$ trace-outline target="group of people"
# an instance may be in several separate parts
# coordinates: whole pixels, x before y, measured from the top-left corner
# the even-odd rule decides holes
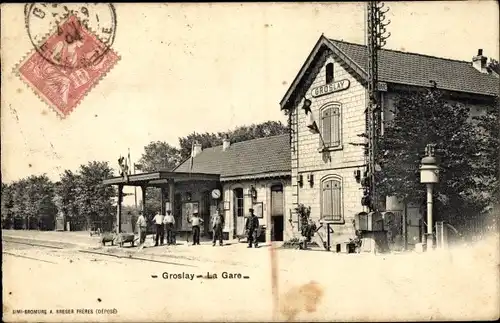
[[[175,238],[175,219],[170,210],[167,210],[167,215],[163,215],[158,211],[153,220],[156,230],[155,239],[155,246],[159,246],[159,243],[164,244],[165,234],[165,230],[167,234],[167,243],[168,245],[176,243]],[[139,243],[142,244],[145,242],[147,231],[147,221],[142,211],[138,218],[136,225],[138,229],[139,235]]]
[[[224,217],[219,208],[212,218],[213,239],[212,244],[214,247],[216,244],[217,239],[221,247],[223,244],[223,230],[225,223]],[[194,213],[192,217],[187,220],[191,224],[192,230],[192,235],[193,245],[200,245],[200,234],[201,226],[205,221],[200,217],[198,213]]]
[[[155,246],[162,245],[164,244],[165,230],[167,237],[167,245],[176,245],[175,232],[175,219],[170,210],[168,210],[166,215],[162,215],[161,212],[157,212],[153,220],[155,227]],[[218,239],[220,247],[223,245],[223,230],[225,223],[224,216],[219,208],[216,213],[212,218],[213,240],[213,246],[215,246]],[[201,226],[205,221],[200,217],[198,213],[194,213],[188,220],[192,228],[192,233],[193,245],[200,245],[200,232]],[[147,231],[147,220],[141,212],[136,224],[139,234],[139,243],[142,244],[145,242]]]

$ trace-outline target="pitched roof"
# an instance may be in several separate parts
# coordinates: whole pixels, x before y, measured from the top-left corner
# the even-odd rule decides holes
[[[289,134],[260,138],[231,144],[226,151],[223,151],[222,146],[207,148],[193,158],[193,166],[190,170],[191,161],[188,159],[176,168],[173,172],[186,172],[219,174],[222,180],[232,177],[245,176],[256,176],[279,172],[286,173],[291,172],[291,159]]]
[[[384,82],[423,87],[431,87],[431,80],[436,82],[438,88],[446,90],[483,95],[499,95],[500,91],[499,79],[492,75],[479,72],[472,66],[472,62],[448,59],[413,53],[403,52],[394,50],[382,49],[379,53],[379,80]],[[328,39],[322,34],[280,103],[282,108],[293,102],[292,97],[296,97],[299,86],[311,71],[311,67],[320,56],[324,50],[329,49],[353,69],[354,73],[363,80],[367,80],[367,46],[338,40]]]
[[[464,92],[487,95],[498,95],[500,86],[499,79],[489,74],[481,73],[472,66],[472,62],[448,59],[420,54],[383,49],[379,53],[379,80],[390,83],[405,84],[424,87],[431,87],[430,80],[436,81],[439,88],[453,91]],[[358,64],[363,70],[367,71],[367,46],[335,40],[328,39],[337,47]]]

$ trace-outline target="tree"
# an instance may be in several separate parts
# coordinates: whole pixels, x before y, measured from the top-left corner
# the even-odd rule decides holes
[[[144,147],[145,152],[142,155],[137,166],[137,169],[145,172],[149,172],[161,170],[170,170],[176,167],[180,161],[180,153],[177,148],[172,146],[165,142],[156,141],[150,143]]]
[[[272,136],[284,134],[288,133],[288,128],[280,122],[274,121],[269,121],[259,124],[253,124],[249,126],[243,126],[239,127],[232,131],[226,133],[230,139],[234,142],[239,142],[254,139]]]
[[[230,139],[232,143],[265,137],[273,136],[288,133],[288,127],[277,121],[269,121],[259,124],[253,124],[249,126],[240,126],[235,129],[224,132],[214,133],[202,133],[202,134],[194,132],[186,137],[180,137],[179,140],[181,159],[185,160],[190,157],[193,143],[195,141],[201,144],[203,148],[207,148],[217,146],[222,144],[223,140],[226,136]]]
[[[61,176],[60,181],[56,183],[55,191],[58,197],[59,197],[58,202],[60,204],[58,207],[59,211],[63,213],[67,217],[78,215],[78,210],[77,197],[79,186],[81,183],[81,177],[70,170],[65,170]]]
[[[57,209],[53,200],[54,198],[54,183],[45,175],[38,176],[32,175],[27,178],[23,196],[24,211],[28,223],[27,228],[49,229],[50,230],[54,228],[55,220]]]
[[[498,75],[500,75],[500,65],[498,61],[492,58],[488,64],[488,68],[493,71]]]
[[[107,162],[92,161],[85,165],[81,165],[79,171],[79,179],[77,188],[75,189],[76,193],[75,203],[81,217],[85,217],[87,229],[98,221],[102,223],[111,223],[114,215],[113,198],[118,195],[114,187],[102,185],[102,180],[113,177],[113,171]]]
[[[488,192],[494,205],[500,205],[500,124],[500,101],[498,97],[489,107],[486,114],[473,118],[477,121],[477,125],[482,131],[478,140],[483,154],[483,158],[480,158],[477,166],[478,172],[485,175],[480,183],[485,187],[485,191]]]
[[[12,228],[14,214],[12,209],[14,205],[12,186],[7,184],[2,183],[1,192],[1,210],[2,224],[2,228]]]
[[[395,195],[407,201],[424,203],[425,199],[425,185],[420,184],[419,166],[427,144],[436,144],[436,155],[440,169],[440,181],[435,187],[435,207],[437,219],[445,220],[453,224],[461,224],[466,218],[480,214],[491,204],[496,174],[495,161],[493,157],[495,150],[498,155],[498,140],[493,139],[498,135],[498,113],[488,114],[479,126],[477,122],[471,122],[469,110],[465,105],[448,103],[441,91],[435,89],[424,92],[410,93],[399,97],[395,103],[395,118],[387,124],[380,142],[379,158],[383,170],[377,174],[380,193],[386,195]],[[485,132],[484,127],[492,128]]]
[[[179,138],[180,151],[182,162],[191,156],[192,146],[193,143],[196,142],[202,145],[202,148],[207,148],[216,146],[222,144],[223,133],[216,134],[214,133],[202,133],[204,134],[193,132],[187,136]]]
[[[26,189],[27,182],[26,179],[21,179],[14,182],[10,185],[12,196],[12,206],[11,210],[14,221],[14,229],[26,229],[26,223],[27,225],[26,216],[26,211],[25,213],[26,204],[24,198],[24,193]]]
[[[156,141],[150,143],[144,147],[144,152],[139,161],[138,169],[145,172],[151,172],[161,170],[172,170],[181,162],[180,152],[177,148],[172,146],[165,142]],[[149,187],[146,193],[146,212],[145,216],[151,215],[161,208],[160,202],[161,200],[161,189]]]

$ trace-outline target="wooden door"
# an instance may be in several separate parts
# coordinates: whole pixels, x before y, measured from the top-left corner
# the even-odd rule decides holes
[[[406,214],[407,235],[407,239],[408,245],[414,245],[421,242],[421,218],[420,209],[417,207],[407,207]]]
[[[283,188],[282,184],[272,185],[271,190],[271,241],[283,241],[284,221],[284,213]]]
[[[244,235],[245,230],[244,225],[245,227],[245,221],[244,210],[245,212],[244,203],[244,197],[242,188],[237,188],[233,190],[233,221],[234,225],[233,232],[236,236],[240,236]]]
[[[203,220],[204,221],[203,225],[200,226],[200,235],[206,235],[208,232],[209,227],[211,218],[211,204],[212,200],[210,191],[205,191],[202,196],[202,201],[200,209],[200,216]]]

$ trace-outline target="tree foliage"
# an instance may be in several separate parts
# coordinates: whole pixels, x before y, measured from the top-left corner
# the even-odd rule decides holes
[[[106,186],[101,183],[104,179],[113,177],[113,171],[107,162],[101,162],[93,161],[85,165],[81,165],[79,171],[78,184],[75,190],[76,194],[75,204],[78,211],[79,215],[84,217],[87,221],[88,226],[95,221],[111,220],[114,214],[113,199],[118,194],[113,186]]]
[[[156,141],[150,143],[144,148],[144,152],[141,157],[137,169],[146,172],[151,172],[161,170],[173,170],[181,161],[180,150],[172,146],[165,142]],[[161,199],[160,196],[161,192],[159,188],[153,188],[151,187],[147,189],[146,196],[146,217],[150,217],[156,213],[161,207],[160,203]]]
[[[500,65],[498,61],[492,58],[488,64],[488,68],[493,71],[497,74],[500,75]]]
[[[38,229],[53,229],[55,216],[57,212],[57,208],[54,202],[54,183],[45,175],[37,176],[33,175],[10,184],[2,183],[2,226],[8,228],[14,227],[26,229]]]
[[[478,173],[483,174],[480,184],[482,184],[493,204],[498,205],[500,204],[500,124],[500,101],[498,97],[489,107],[486,114],[480,116],[474,117],[478,127],[482,131],[478,139],[479,143],[479,148],[482,152],[482,155],[478,162],[477,169]]]
[[[1,210],[2,224],[2,228],[9,228],[12,226],[14,217],[13,206],[14,206],[13,191],[13,186],[3,183],[2,182],[1,191]]]
[[[83,221],[84,225],[79,229],[87,227],[94,221],[112,222],[114,218],[113,198],[116,194],[116,190],[110,186],[105,186],[101,184],[104,179],[112,177],[113,173],[107,162],[99,162],[93,161],[85,165],[81,165],[78,171],[65,170],[58,182],[54,183],[45,175],[37,176],[31,176],[21,179],[9,184],[2,183],[2,224],[4,228],[27,229],[54,229],[56,216],[58,212],[67,216],[66,220],[77,221]]]
[[[61,176],[60,181],[56,183],[55,190],[58,198],[56,202],[59,211],[66,216],[73,216],[78,214],[78,206],[77,201],[79,186],[81,183],[81,177],[70,170],[65,170]]]
[[[495,182],[498,187],[497,173],[499,123],[498,125],[498,108],[476,120],[470,117],[469,107],[459,104],[450,103],[439,90],[434,89],[424,92],[409,93],[398,97],[395,103],[395,118],[387,123],[380,143],[379,158],[383,170],[377,175],[381,193],[385,195],[395,195],[405,200],[422,203],[425,199],[425,185],[420,183],[419,165],[427,144],[436,144],[436,155],[440,169],[439,182],[435,187],[435,207],[438,218],[454,223],[460,222],[463,217],[479,214],[492,204]]]
[[[171,170],[177,166],[181,159],[180,152],[177,148],[172,146],[165,142],[157,141],[150,143],[144,147],[144,152],[141,157],[139,161],[136,165],[138,170],[146,172],[150,172],[160,170]]]
[[[25,204],[24,212],[27,219],[29,228],[36,228],[40,227],[53,229],[55,216],[57,212],[57,209],[54,203],[54,184],[46,175],[36,176],[33,175],[27,178],[23,201]]]

